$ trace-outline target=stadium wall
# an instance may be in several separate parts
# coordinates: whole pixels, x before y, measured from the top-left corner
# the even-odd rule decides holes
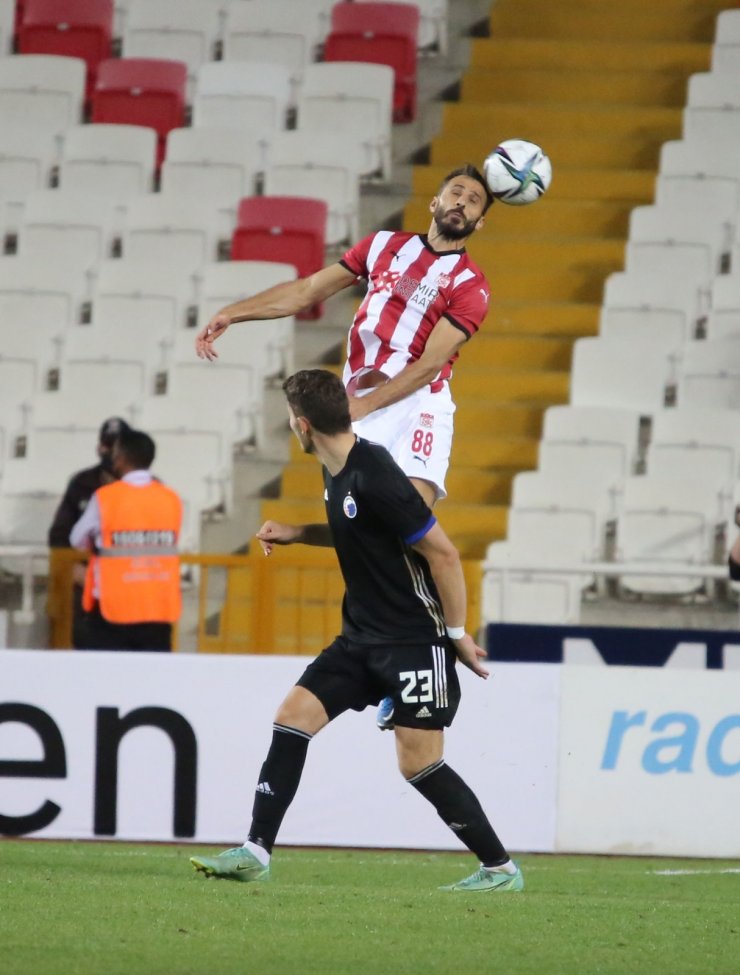
[[[182,841],[231,845],[244,839],[249,822],[254,785],[271,735],[271,723],[277,705],[306,664],[305,657],[218,656],[24,651],[0,651],[0,833],[50,838]],[[659,668],[591,667],[491,662],[492,676],[486,683],[463,671],[463,705],[447,739],[447,760],[473,785],[509,848],[520,851],[565,851],[737,857],[740,851],[735,819],[740,797],[740,673]],[[301,789],[286,818],[280,840],[283,844],[457,850],[458,842],[396,770],[393,736],[377,732],[371,713],[352,713],[342,717],[312,742]]]

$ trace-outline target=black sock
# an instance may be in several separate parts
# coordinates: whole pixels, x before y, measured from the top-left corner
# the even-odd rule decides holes
[[[424,769],[408,780],[435,808],[443,821],[478,858],[486,866],[498,866],[508,861],[509,857],[487,818],[477,798],[470,788],[457,774],[441,760]]]
[[[295,796],[301,777],[311,736],[305,732],[276,723],[273,727],[273,739],[260,773],[252,814],[252,822],[248,838],[271,853],[278,832],[285,814]]]

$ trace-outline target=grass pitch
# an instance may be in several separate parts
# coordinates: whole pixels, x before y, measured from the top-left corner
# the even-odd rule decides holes
[[[526,887],[522,894],[467,894],[439,892],[436,886],[462,878],[475,868],[471,855],[278,849],[270,882],[251,885],[205,878],[192,870],[187,858],[200,847],[7,840],[0,843],[0,971],[5,975],[270,975],[450,975],[469,972],[514,975],[643,975],[740,975],[740,863],[633,858],[522,856]]]

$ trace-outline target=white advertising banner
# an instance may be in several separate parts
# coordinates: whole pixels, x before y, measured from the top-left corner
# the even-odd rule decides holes
[[[246,839],[255,785],[270,741],[275,710],[308,661],[306,657],[236,656],[94,652],[2,651],[0,655],[0,833],[51,838],[114,838],[136,840],[173,840],[229,844]],[[473,787],[506,845],[513,850],[553,851],[556,831],[557,753],[560,668],[546,665],[491,665],[496,670],[486,682],[463,670],[463,702],[447,738],[447,761]],[[372,711],[343,715],[312,741],[301,786],[278,839],[283,844],[455,849],[460,845],[431,807],[397,772],[393,735],[377,731]]]
[[[719,857],[740,857],[738,814],[740,807],[740,674],[719,670],[697,671],[656,668],[597,668],[563,667],[562,672],[562,705],[560,727],[560,782],[557,847],[560,851]]]

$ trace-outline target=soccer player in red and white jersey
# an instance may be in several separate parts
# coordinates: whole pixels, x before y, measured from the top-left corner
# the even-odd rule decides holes
[[[444,483],[451,449],[454,406],[448,386],[453,366],[463,344],[477,332],[488,310],[489,287],[484,275],[464,251],[468,238],[483,225],[485,214],[493,199],[482,174],[469,163],[448,174],[430,205],[432,220],[427,234],[381,231],[370,235],[346,252],[341,260],[305,278],[281,284],[221,309],[195,337],[196,354],[208,360],[218,357],[213,343],[232,323],[292,316],[365,279],[368,290],[349,330],[346,361],[343,378],[349,395],[354,432],[386,447],[430,507],[446,494]]]

